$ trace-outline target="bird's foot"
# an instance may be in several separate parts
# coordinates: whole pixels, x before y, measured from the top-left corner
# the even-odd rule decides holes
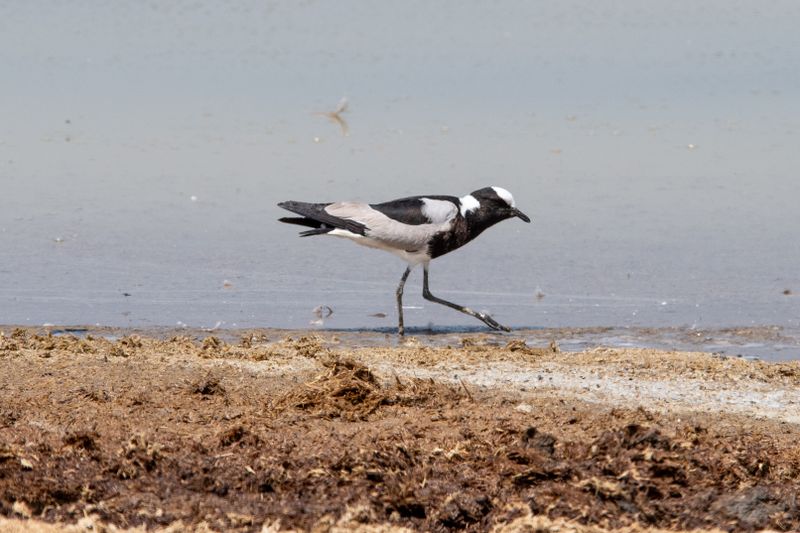
[[[496,321],[490,316],[486,314],[482,313],[478,313],[477,316],[481,320],[491,328],[495,330],[510,332],[512,328],[500,324]]]

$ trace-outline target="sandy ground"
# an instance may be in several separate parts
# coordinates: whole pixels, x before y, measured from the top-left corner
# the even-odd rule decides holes
[[[120,338],[51,336],[40,331],[5,328],[0,341],[0,512],[0,531],[72,531],[142,529],[241,531],[282,530],[478,530],[519,531],[800,530],[800,363],[769,363],[697,353],[601,348],[575,353],[560,352],[557,345],[534,349],[513,336],[465,334],[437,347],[412,337],[405,342],[359,347],[334,334],[242,332],[237,340],[193,332],[169,338],[118,332]]]

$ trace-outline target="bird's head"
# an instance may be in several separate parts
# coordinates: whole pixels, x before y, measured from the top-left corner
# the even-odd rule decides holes
[[[530,223],[530,218],[518,209],[516,208],[514,199],[511,193],[507,190],[500,187],[492,186],[477,190],[466,196],[461,199],[462,211],[466,213],[475,212],[480,212],[483,217],[491,218],[497,221],[504,220],[510,218],[517,217],[527,223]]]

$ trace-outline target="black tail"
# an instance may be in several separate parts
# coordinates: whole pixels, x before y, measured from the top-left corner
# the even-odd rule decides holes
[[[333,230],[335,228],[327,227],[320,227],[322,228],[304,231],[299,233],[300,237],[305,237],[325,234]]]
[[[284,217],[279,219],[279,221],[284,223],[293,224],[314,228],[318,228],[322,227],[322,223],[316,220],[308,218],[302,217]]]
[[[317,203],[310,203],[291,201],[278,203],[278,206],[282,208],[300,215],[302,217],[286,217],[279,219],[282,222],[310,227],[316,229],[307,231],[301,232],[300,236],[309,236],[327,233],[336,228],[341,228],[360,235],[365,235],[366,231],[366,226],[353,220],[339,218],[329,214],[324,208],[331,204]]]
[[[283,217],[278,220],[281,222],[314,228],[310,230],[304,231],[299,234],[302,237],[325,234],[329,232],[334,228],[313,219],[302,217]]]

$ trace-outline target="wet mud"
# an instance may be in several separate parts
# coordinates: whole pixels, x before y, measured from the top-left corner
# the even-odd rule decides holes
[[[50,523],[65,527],[90,517],[98,527],[196,529],[226,531],[366,529],[547,531],[662,530],[800,531],[800,427],[775,417],[707,410],[653,408],[645,402],[586,401],[578,394],[561,394],[556,387],[533,392],[505,386],[484,386],[454,375],[453,369],[513,362],[535,368],[556,363],[584,368],[601,360],[628,368],[631,380],[678,379],[687,367],[710,384],[722,380],[792,388],[800,381],[799,365],[720,360],[701,354],[618,352],[562,354],[555,345],[532,348],[520,340],[496,342],[492,336],[466,336],[458,346],[434,348],[409,344],[393,348],[349,348],[328,337],[272,339],[250,334],[232,343],[213,336],[160,339],[130,335],[117,339],[46,335],[19,328],[0,337],[0,507],[4,527]]]

